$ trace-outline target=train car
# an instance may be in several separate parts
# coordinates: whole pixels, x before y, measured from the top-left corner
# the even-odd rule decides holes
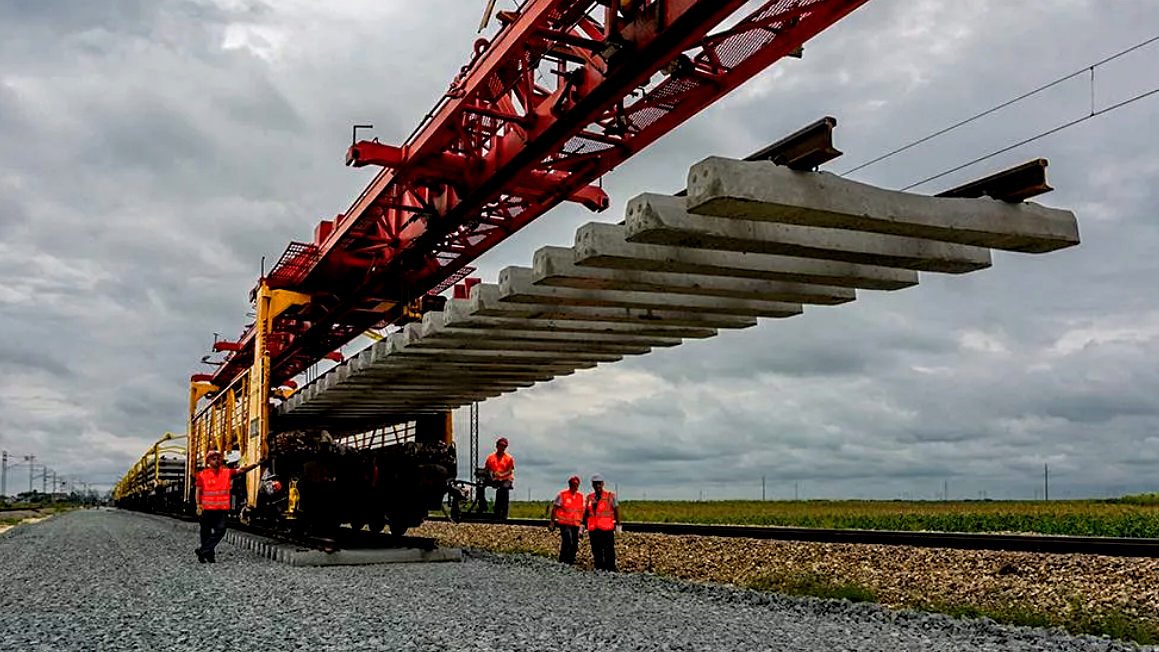
[[[182,441],[186,436],[167,433],[153,444],[146,452],[128,471],[112,489],[112,499],[115,506],[124,509],[157,513],[181,513],[186,477],[186,447]]]
[[[343,526],[402,535],[422,522],[430,511],[440,509],[451,482],[455,479],[457,459],[453,441],[421,437],[433,427],[438,428],[446,418],[442,416],[336,437],[324,430],[291,430],[274,434],[266,461],[256,470],[257,501],[248,502],[248,477],[235,482],[230,511],[235,518],[276,528],[322,534]],[[145,512],[191,516],[197,508],[187,497],[193,495],[194,477],[205,467],[204,454],[188,456],[188,447],[175,443],[188,437],[168,434],[148,449],[112,490],[116,507]],[[242,461],[238,448],[221,445],[228,467]],[[197,450],[209,450],[204,443]]]
[[[391,534],[402,535],[409,529],[422,523],[430,511],[440,509],[450,482],[455,478],[457,464],[455,444],[447,439],[427,437],[431,420],[436,433],[449,414],[359,433],[335,436],[324,430],[293,430],[281,432],[272,437],[272,446],[261,474],[259,496],[252,509],[247,506],[240,508],[244,516],[257,521],[289,525],[318,532],[345,525],[358,529],[365,527],[376,532],[388,527]]]

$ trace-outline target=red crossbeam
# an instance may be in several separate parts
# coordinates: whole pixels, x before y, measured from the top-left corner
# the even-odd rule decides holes
[[[593,185],[600,177],[869,0],[772,0],[734,21],[745,0],[660,0],[629,2],[586,0],[528,0],[492,42],[477,41],[475,55],[416,134],[401,148],[367,140],[353,144],[347,155],[348,165],[380,165],[383,169],[345,213],[318,226],[312,244],[293,243],[267,279],[272,285],[324,297],[317,306],[277,327],[279,346],[273,353],[272,383],[287,380],[385,318],[371,309],[385,300],[405,302],[443,284],[468,263],[561,202],[574,201],[598,212],[608,206],[607,194]],[[241,349],[230,356],[215,375],[223,383],[244,369],[253,355],[243,335]]]

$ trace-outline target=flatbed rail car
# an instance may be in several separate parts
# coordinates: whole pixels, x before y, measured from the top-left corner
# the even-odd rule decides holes
[[[114,505],[122,508],[143,511],[175,512],[179,510],[184,495],[187,447],[183,442],[186,436],[168,433],[152,445],[146,452],[113,487],[112,498]]]
[[[244,482],[235,482],[230,513],[245,521],[270,525],[292,525],[294,529],[323,534],[345,524],[357,530],[367,527],[372,532],[388,531],[401,536],[410,528],[421,524],[430,510],[440,508],[449,483],[455,476],[457,462],[453,443],[441,440],[420,440],[422,420],[335,438],[325,430],[295,430],[275,434],[272,449],[262,474],[258,500],[253,506],[247,504]],[[165,443],[179,438],[168,434],[148,451],[113,489],[113,500],[116,507],[145,512],[192,515],[197,507],[185,499],[187,489],[204,464],[187,465],[186,447]]]

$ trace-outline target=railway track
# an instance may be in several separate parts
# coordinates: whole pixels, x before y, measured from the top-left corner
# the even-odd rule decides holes
[[[279,542],[326,553],[333,553],[342,550],[370,550],[411,549],[427,551],[435,550],[437,546],[435,539],[430,537],[398,536],[385,533],[374,533],[367,531],[356,531],[344,526],[324,536],[269,527],[243,522],[231,517],[228,521],[228,529],[274,540]],[[197,517],[188,514],[163,512],[148,512],[147,514],[194,523],[198,522]]]
[[[1159,539],[968,533],[830,529],[814,528],[639,522],[627,522],[622,525],[623,532],[663,534],[677,536],[702,536],[825,543],[868,544],[973,550],[1098,555],[1121,557],[1159,558]],[[547,527],[548,519],[509,519],[502,524],[529,527]],[[430,517],[430,521],[450,521],[445,517]]]

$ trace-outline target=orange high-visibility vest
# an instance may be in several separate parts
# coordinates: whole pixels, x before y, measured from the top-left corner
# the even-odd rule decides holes
[[[201,506],[203,510],[228,510],[230,506],[230,499],[231,481],[236,471],[228,468],[222,468],[220,473],[216,473],[210,468],[206,468],[197,474],[197,484],[202,490]]]
[[[513,458],[510,454],[504,453],[502,458],[498,458],[497,453],[491,453],[486,460],[485,464],[485,468],[492,473],[492,478],[496,481],[501,481],[513,480],[514,474],[514,462]]]
[[[596,530],[613,530],[615,526],[615,517],[611,502],[614,493],[605,491],[597,502],[595,491],[586,497],[586,508],[589,513],[586,526],[589,531]]]
[[[577,526],[582,524],[582,520],[584,505],[584,495],[580,492],[571,492],[570,489],[564,489],[559,494],[560,505],[554,505],[554,513],[556,522],[562,525],[573,525]]]

